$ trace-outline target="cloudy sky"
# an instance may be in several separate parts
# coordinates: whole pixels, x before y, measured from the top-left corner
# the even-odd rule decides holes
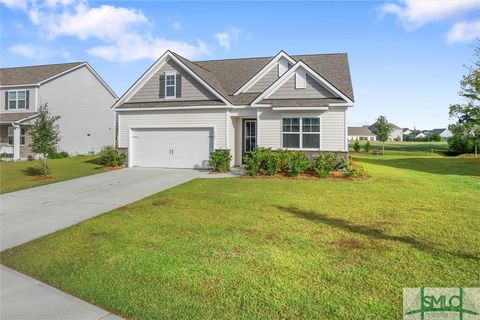
[[[291,54],[348,52],[355,93],[356,105],[349,114],[349,125],[371,123],[380,113],[399,126],[423,128],[442,127],[448,124],[448,104],[461,101],[458,97],[459,81],[465,70],[463,65],[472,63],[472,46],[476,37],[480,37],[480,0],[431,1],[423,0],[348,2],[311,1],[307,2],[204,2],[51,0],[43,1],[13,0],[0,0],[1,20],[0,66],[4,67],[76,61],[88,61],[120,96],[167,48],[190,59],[199,60],[274,55],[282,49]]]

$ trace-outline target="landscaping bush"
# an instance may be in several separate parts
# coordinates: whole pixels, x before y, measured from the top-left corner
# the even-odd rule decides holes
[[[311,163],[310,159],[307,154],[307,153],[299,151],[285,151],[281,153],[281,171],[285,173],[289,176],[297,176],[306,171],[311,167]]]
[[[69,154],[67,152],[63,151],[59,152],[54,152],[49,154],[48,157],[50,159],[58,159],[65,158],[69,157]]]
[[[255,148],[251,154],[244,157],[244,162],[246,166],[246,173],[249,175],[256,175],[260,174],[265,175],[273,175],[279,173],[281,168],[281,152],[276,152],[268,148]]]
[[[331,153],[319,153],[317,157],[312,160],[311,169],[317,176],[322,177],[326,177],[330,175],[332,171],[340,170],[346,168],[349,162],[347,157],[341,154]]]
[[[368,140],[364,146],[364,150],[366,153],[370,153],[372,149],[372,147],[369,141]]]
[[[450,151],[454,154],[461,154],[468,153],[473,151],[473,146],[471,140],[467,136],[458,134],[454,134],[453,136],[448,139],[449,151]]]
[[[125,160],[125,155],[123,154],[118,153],[118,150],[111,146],[107,146],[103,148],[102,149],[100,153],[100,164],[104,165],[105,166],[112,167],[119,166],[123,164]]]
[[[354,143],[353,148],[355,152],[360,152],[360,145],[358,140],[357,139]]]
[[[346,168],[345,175],[347,177],[360,177],[365,175],[365,171],[363,167],[360,163],[352,161],[349,161],[349,163]]]
[[[230,150],[228,149],[216,149],[215,151],[210,153],[210,159],[209,164],[213,169],[213,171],[218,172],[226,172],[230,170],[230,164],[232,157],[230,154]]]

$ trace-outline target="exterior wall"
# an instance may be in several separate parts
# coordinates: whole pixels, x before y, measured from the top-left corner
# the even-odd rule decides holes
[[[282,147],[282,117],[320,117],[320,150],[325,151],[338,151],[347,152],[345,122],[346,107],[331,107],[329,111],[301,112],[284,112],[274,111],[266,108],[260,112],[258,119],[258,127],[257,137],[259,146],[272,148],[273,149],[278,149]]]
[[[389,138],[391,140],[396,140],[403,141],[403,129],[395,129],[390,133]]]
[[[31,142],[31,138],[27,131],[25,135],[25,140],[26,140],[24,145],[20,145],[20,158],[24,159],[35,155],[31,150],[29,146]],[[0,128],[0,147],[6,146],[11,147],[13,146],[8,144],[8,129],[9,125],[1,125]],[[23,126],[21,127],[26,129],[29,127]]]
[[[173,60],[169,60],[157,73],[153,75],[151,79],[140,88],[127,102],[142,102],[161,101],[196,100],[217,100],[217,98],[209,91],[200,84],[188,73],[181,67],[177,65]],[[166,72],[175,72],[182,75],[182,81],[181,98],[159,98],[160,82],[160,75],[162,75]]]
[[[230,151],[231,157],[232,155],[231,165],[235,165],[236,157],[236,152],[235,135],[235,131],[236,117],[232,117],[227,114],[227,121],[229,128],[229,145],[226,147],[231,150]]]
[[[278,64],[275,66],[260,79],[248,90],[246,91],[249,93],[262,92],[266,89],[274,82],[279,78],[278,74],[279,72],[278,68]]]
[[[39,88],[39,105],[47,103],[51,114],[60,116],[59,124],[61,140],[58,147],[58,151],[65,151],[71,154],[86,154],[90,152],[99,152],[103,146],[114,145],[114,137],[115,133],[114,120],[114,112],[110,109],[116,100],[110,93],[86,67],[82,67],[44,84]]]
[[[289,79],[271,95],[267,99],[300,99],[323,98],[330,98],[336,96],[331,93],[314,79],[307,74],[306,79],[306,88],[300,89],[295,89],[295,74]]]
[[[35,112],[37,107],[35,103],[36,101],[36,97],[37,91],[35,87],[19,87],[17,88],[4,88],[0,89],[0,114],[5,113],[19,113],[24,112],[28,113]],[[6,110],[5,107],[5,93],[8,91],[13,91],[16,90],[29,90],[29,109],[18,109]]]
[[[166,110],[144,111],[119,111],[118,140],[118,148],[128,148],[129,132],[129,127],[214,127],[214,148],[227,148],[226,129],[226,110],[222,109],[204,110]]]
[[[241,165],[242,163],[242,119],[239,117],[235,117],[233,122],[234,126],[234,140],[233,140],[235,145],[234,162],[235,165]]]

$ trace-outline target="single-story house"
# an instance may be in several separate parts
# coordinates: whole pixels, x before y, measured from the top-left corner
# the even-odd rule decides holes
[[[376,135],[369,130],[367,126],[364,126],[360,127],[348,127],[348,140],[351,141],[360,140],[375,141],[376,139]]]
[[[191,61],[171,51],[167,51],[132,85],[112,108],[118,115],[118,149],[127,154],[128,166],[192,168],[208,168],[209,154],[216,149],[231,149],[233,165],[240,165],[244,156],[251,153],[256,146],[277,149],[303,150],[313,152],[324,151],[347,153],[347,110],[355,104],[347,55],[339,54],[290,55],[282,51],[275,56],[251,58],[199,61]]]
[[[391,141],[403,141],[403,136],[404,132],[403,129],[396,125],[392,123],[389,123],[390,129],[391,127],[391,132],[389,135],[388,140]],[[376,122],[369,126],[368,125],[368,129],[374,133],[376,133],[377,129],[377,122]]]
[[[7,68],[0,68],[0,143],[1,153],[6,154],[15,160],[35,156],[29,148],[30,140],[27,128],[33,124],[40,106],[48,103],[48,108],[51,114],[60,117],[58,122],[61,139],[57,147],[57,151],[64,151],[70,154],[83,154],[99,152],[104,145],[113,145],[115,141],[115,119],[110,109],[118,98],[112,90],[86,61],[70,63]]]
[[[433,129],[432,132],[434,134],[439,134],[442,140],[448,140],[451,136],[452,138],[453,133],[447,128],[440,128],[438,129]]]

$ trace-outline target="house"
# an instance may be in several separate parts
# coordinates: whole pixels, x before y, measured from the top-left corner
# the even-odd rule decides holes
[[[233,165],[240,165],[244,155],[250,154],[255,147],[292,150],[348,152],[346,118],[347,109],[353,106],[353,93],[347,55],[339,54],[289,55],[283,51],[272,57],[263,57],[192,62],[168,50],[138,79],[114,105],[113,110],[118,113],[118,149],[126,153],[129,166],[194,168],[208,167],[209,153],[215,149],[226,148],[231,150]]]
[[[376,139],[376,135],[369,130],[368,127],[363,126],[361,127],[348,127],[348,140],[351,141],[360,140],[375,141]]]
[[[441,138],[443,140],[448,140],[453,135],[451,131],[449,129],[445,128],[442,128],[438,129],[433,129],[432,132],[434,134],[438,134]]]
[[[403,128],[403,136],[407,136],[412,134],[413,130],[412,130],[408,128]]]
[[[389,123],[389,125],[392,131],[390,132],[388,140],[391,141],[403,141],[403,136],[404,134],[403,129],[392,123]],[[377,122],[374,123],[367,128],[371,129],[369,130],[375,133],[377,130]]]
[[[415,139],[423,139],[428,137],[428,134],[425,132],[422,132],[418,133],[416,136],[415,134]]]
[[[58,122],[61,140],[57,147],[57,151],[65,151],[71,154],[85,154],[95,152],[99,152],[103,145],[114,145],[115,131],[115,119],[110,109],[118,98],[113,91],[101,78],[87,62],[70,63],[7,68],[0,69],[0,129],[1,136],[0,143],[2,152],[12,154],[14,159],[26,158],[33,155],[29,147],[30,138],[26,128],[33,124],[39,106],[48,103],[50,114],[61,117]]]

